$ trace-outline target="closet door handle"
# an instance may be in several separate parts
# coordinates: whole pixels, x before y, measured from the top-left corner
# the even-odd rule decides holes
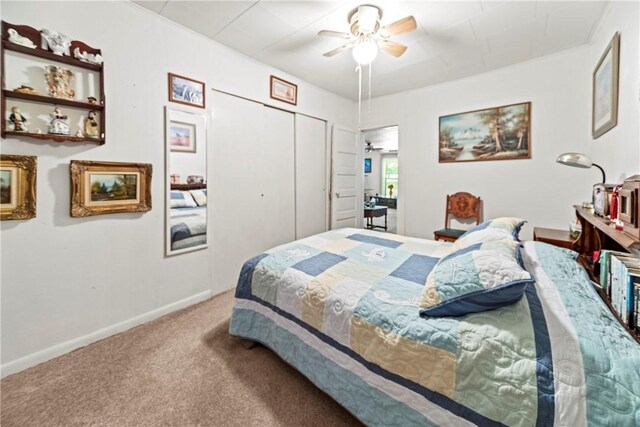
[[[336,198],[340,198],[340,193],[338,192],[335,193]]]

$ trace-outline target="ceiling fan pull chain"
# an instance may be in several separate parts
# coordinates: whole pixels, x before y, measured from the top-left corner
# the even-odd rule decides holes
[[[362,69],[361,65],[358,65],[356,69],[358,73],[358,77],[359,85],[358,83],[359,88],[358,99],[358,127],[360,127],[361,119],[361,105],[362,85]]]
[[[368,80],[368,114],[370,117],[371,113],[371,105],[372,89],[371,91],[372,85],[372,64],[371,62],[368,66],[369,75]]]

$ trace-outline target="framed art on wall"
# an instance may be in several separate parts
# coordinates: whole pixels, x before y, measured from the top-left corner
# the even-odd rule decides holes
[[[592,137],[596,139],[617,125],[618,111],[618,86],[619,64],[619,54],[620,34],[616,32],[596,66],[593,73],[592,90]]]
[[[276,77],[272,75],[270,79],[270,97],[274,99],[294,105],[297,105],[297,85]]]
[[[102,214],[129,212],[145,212],[151,210],[151,184],[152,164],[91,161],[80,161],[72,160],[70,165],[71,179],[71,217],[83,217]]]
[[[520,103],[443,116],[439,117],[439,163],[499,160],[527,159],[531,158],[531,102]]]
[[[182,104],[201,108],[205,108],[205,83],[171,73],[168,74],[169,82],[169,101]]]
[[[196,153],[196,133],[194,124],[171,121],[169,127],[169,141],[171,152],[187,152]]]
[[[36,218],[36,188],[37,166],[37,157],[33,156],[9,155],[0,155],[0,220],[14,220]]]

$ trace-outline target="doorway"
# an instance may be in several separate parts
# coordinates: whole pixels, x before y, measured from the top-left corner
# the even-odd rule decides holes
[[[397,125],[363,130],[361,132],[364,143],[364,181],[363,185],[366,205],[365,210],[365,218],[363,226],[373,230],[392,233],[398,233],[398,200],[401,196],[402,190],[399,174],[400,167],[398,155],[399,141],[399,129]]]

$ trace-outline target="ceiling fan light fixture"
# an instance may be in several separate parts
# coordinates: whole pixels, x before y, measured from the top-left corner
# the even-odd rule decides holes
[[[378,51],[378,47],[376,43],[373,39],[369,38],[365,38],[360,41],[353,47],[352,52],[353,57],[356,62],[360,65],[367,65],[371,63],[377,57]]]

